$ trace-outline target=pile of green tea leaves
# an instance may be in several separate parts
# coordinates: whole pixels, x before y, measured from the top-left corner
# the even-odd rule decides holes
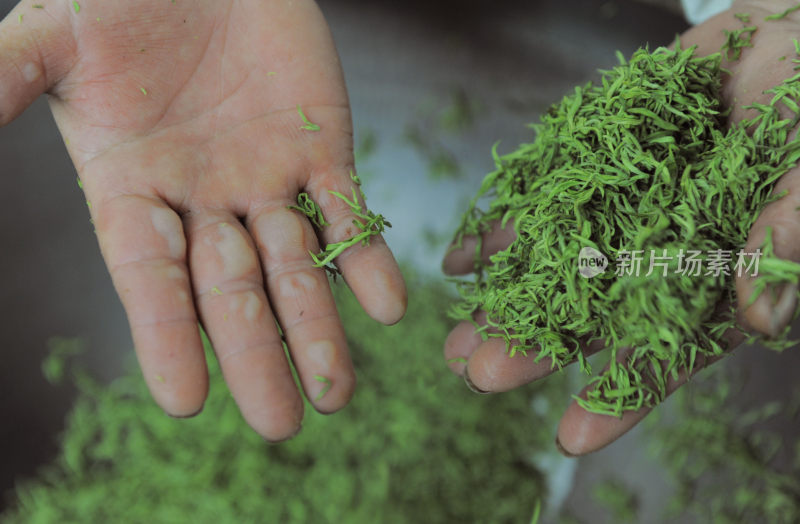
[[[493,224],[513,224],[516,241],[483,263],[476,248],[474,280],[458,282],[461,300],[451,312],[456,319],[471,320],[478,309],[487,312],[486,336],[504,338],[511,353],[532,351],[558,368],[577,360],[585,373],[592,373],[581,347],[596,339],[610,349],[608,370],[594,375],[587,399],[577,399],[589,411],[614,415],[656,404],[665,398],[667,378],[694,367],[699,358],[724,352],[721,333],[737,326],[731,311],[714,312],[720,303],[736,304],[733,277],[737,271],[753,271],[756,255],[739,254],[750,228],[763,207],[778,196],[770,194],[775,181],[800,158],[800,142],[786,140],[799,118],[785,119],[780,111],[797,113],[800,90],[800,74],[771,89],[772,102],[753,106],[756,117],[729,127],[720,97],[721,76],[720,53],[702,57],[677,45],[675,49],[637,50],[628,61],[618,54],[620,65],[603,73],[601,82],[580,87],[544,113],[534,141],[501,158],[494,152],[497,169],[486,177],[463,221],[456,238],[488,232]],[[797,279],[797,265],[776,259],[768,244],[760,258],[758,274],[762,284]],[[578,273],[579,254],[587,247],[598,251],[610,261],[607,271],[589,279]],[[487,211],[478,209],[479,199],[490,199]],[[631,354],[622,357],[623,348],[632,348]]]
[[[605,519],[596,516],[593,520],[618,523],[657,522],[696,522],[722,524],[765,522],[772,524],[792,524],[800,522],[800,435],[797,430],[800,419],[800,384],[781,382],[770,392],[764,392],[753,378],[751,368],[742,366],[741,358],[733,363],[730,358],[710,368],[701,379],[682,387],[672,396],[670,405],[654,411],[645,421],[642,436],[662,473],[663,489],[656,503],[646,509],[647,489],[620,476],[619,472],[607,471],[605,479],[592,485],[591,498],[607,515]],[[566,507],[560,524],[583,522],[568,514],[575,508]],[[760,370],[761,376],[770,376],[769,371]]]
[[[531,409],[529,397],[516,395],[476,397],[443,367],[440,346],[452,324],[443,313],[453,301],[443,287],[409,279],[413,287],[407,317],[399,326],[385,327],[368,318],[349,292],[336,285],[338,307],[346,329],[360,384],[350,405],[333,416],[319,415],[308,404],[302,432],[290,441],[275,446],[264,442],[242,419],[209,348],[210,395],[200,416],[183,420],[169,419],[152,401],[138,370],[106,386],[97,383],[71,366],[81,393],[68,419],[60,457],[35,479],[18,484],[15,507],[0,518],[4,523],[138,522],[276,522],[284,523],[339,522],[355,523],[392,522],[528,522],[546,491],[544,475],[526,458],[552,448],[553,414],[539,416]],[[554,383],[537,388],[536,395],[562,405],[567,385]],[[57,375],[62,366],[47,363],[48,375]]]
[[[659,416],[648,421],[648,437],[655,455],[664,466],[664,471],[677,488],[665,509],[664,522],[671,522],[680,516],[695,516],[695,521],[731,524],[746,522],[800,523],[800,437],[796,430],[800,421],[800,386],[796,386],[787,400],[764,402],[742,411],[744,380],[723,366],[714,366],[713,371],[676,394],[676,415],[671,423]],[[778,431],[777,421],[790,430]]]

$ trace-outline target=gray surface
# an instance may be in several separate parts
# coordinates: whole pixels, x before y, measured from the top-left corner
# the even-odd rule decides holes
[[[395,226],[387,238],[401,260],[410,261],[432,273],[439,270],[444,238],[452,232],[467,198],[473,194],[482,176],[492,168],[490,147],[498,139],[504,152],[533,137],[525,125],[575,85],[596,77],[595,69],[613,66],[616,48],[627,54],[640,45],[665,43],[686,25],[680,18],[653,7],[624,2],[573,1],[505,2],[488,11],[482,2],[388,3],[339,0],[322,3],[341,54],[352,102],[357,141],[371,130],[378,138],[378,151],[360,166],[372,207],[388,216]],[[101,260],[74,173],[44,101],[39,101],[14,123],[0,131],[0,158],[3,166],[2,217],[0,267],[5,278],[0,305],[5,346],[0,385],[0,491],[12,485],[13,479],[29,475],[55,452],[53,441],[71,399],[71,391],[46,384],[39,370],[49,336],[78,334],[89,341],[88,364],[107,379],[119,373],[121,357],[130,353],[131,344],[122,311]],[[565,502],[576,517],[598,523],[598,513],[587,497],[593,481],[614,476],[633,486],[644,486],[642,522],[653,522],[667,486],[657,467],[644,455],[641,432],[637,429],[608,449],[587,458],[553,467],[561,472]],[[431,181],[425,162],[403,138],[407,126],[419,120],[424,109],[444,104],[458,88],[481,106],[475,124],[460,134],[442,138],[460,162],[464,175],[460,180]],[[728,365],[754,366],[757,376],[751,387],[758,392],[775,390],[782,377],[789,383],[787,357],[768,356],[766,367],[753,352],[741,351]],[[426,230],[441,238],[433,242],[421,241]],[[573,489],[567,493],[574,466],[578,465]],[[0,7],[10,9],[11,2],[0,0]]]

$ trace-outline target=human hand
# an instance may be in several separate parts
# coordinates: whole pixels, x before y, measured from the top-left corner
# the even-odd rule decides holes
[[[36,3],[28,0],[17,5],[0,27],[0,126],[9,123],[40,94],[47,91],[54,116],[81,180],[102,252],[129,319],[142,373],[156,401],[170,416],[190,416],[201,410],[209,387],[198,320],[211,338],[226,380],[247,422],[267,440],[278,441],[290,437],[300,429],[304,404],[293,379],[276,322],[280,325],[305,393],[316,409],[327,414],[346,406],[354,390],[355,377],[344,334],[323,268],[314,268],[309,252],[320,252],[320,245],[346,240],[356,234],[351,207],[328,191],[350,195],[353,188],[352,126],[347,95],[336,50],[322,15],[313,0],[235,1],[146,0],[130,2],[69,1]],[[391,325],[405,314],[406,294],[401,274],[385,242],[376,235],[369,246],[354,245],[335,260],[338,268],[366,311],[377,320]],[[305,191],[319,204],[329,224],[318,234],[303,214],[287,209]],[[300,110],[319,130],[305,125]]]
[[[796,56],[792,37],[797,35],[798,20],[793,13],[781,20],[764,21],[764,17],[791,7],[791,3],[771,4],[751,2],[738,4],[731,10],[685,33],[681,38],[682,48],[697,44],[699,56],[720,50],[724,40],[723,30],[739,29],[743,24],[733,14],[750,13],[750,25],[760,26],[752,38],[753,47],[743,49],[742,58],[722,63],[732,74],[724,78],[723,98],[732,110],[730,118],[734,122],[752,116],[741,107],[754,102],[767,103],[771,96],[762,93],[795,74],[791,58]],[[445,344],[445,356],[452,371],[463,376],[471,388],[480,392],[504,392],[549,375],[552,371],[552,361],[547,358],[535,363],[535,351],[509,358],[504,338],[491,337],[484,341],[470,322],[462,322],[452,331]],[[750,231],[744,251],[751,252],[763,245],[767,229],[771,228],[776,256],[800,262],[800,252],[791,240],[800,233],[800,170],[795,168],[784,175],[774,188],[775,192],[789,191],[785,196],[766,207]],[[630,411],[619,417],[590,413],[573,400],[559,424],[557,443],[567,455],[580,455],[597,450],[614,441],[641,420],[650,410]],[[777,336],[790,320],[796,308],[797,286],[788,285],[779,290],[777,301],[773,302],[769,293],[762,294],[750,307],[746,306],[754,289],[753,281],[744,275],[736,281],[739,323],[770,336]],[[476,238],[465,239],[461,248],[448,254],[444,263],[445,272],[453,275],[472,272]],[[504,230],[497,226],[483,237],[482,255],[486,261],[489,255],[508,246],[514,239],[513,225],[508,224]],[[745,336],[733,329],[723,335],[723,345],[731,349],[741,343]],[[688,380],[687,372],[668,378],[665,392],[670,393]],[[601,343],[582,346],[583,355],[589,355],[604,348]],[[695,364],[693,373],[720,358],[702,359]],[[618,362],[623,362],[630,352],[618,352]],[[478,314],[476,321],[485,326],[485,315]],[[583,399],[593,386],[588,386],[579,394]]]

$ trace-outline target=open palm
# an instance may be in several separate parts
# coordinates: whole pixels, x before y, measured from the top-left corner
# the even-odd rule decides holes
[[[0,25],[0,122],[6,124],[43,92],[49,92],[52,110],[84,188],[104,258],[127,313],[143,374],[157,402],[172,416],[190,416],[202,408],[208,385],[198,321],[204,326],[214,346],[228,384],[247,422],[268,440],[286,439],[300,429],[304,406],[282,346],[281,329],[306,394],[318,411],[331,412],[343,407],[352,396],[355,378],[342,328],[323,269],[314,268],[308,251],[319,252],[320,246],[352,237],[356,232],[350,207],[328,191],[350,194],[353,188],[352,126],[346,90],[330,32],[316,5],[310,0],[241,1],[161,0],[118,2],[84,0],[78,2],[20,3]],[[367,312],[380,322],[394,323],[402,317],[406,304],[404,283],[390,251],[378,236],[367,246],[353,246],[336,259],[337,266]],[[287,208],[305,191],[320,205],[329,225],[318,233],[302,214]],[[320,127],[308,126],[301,115]]]

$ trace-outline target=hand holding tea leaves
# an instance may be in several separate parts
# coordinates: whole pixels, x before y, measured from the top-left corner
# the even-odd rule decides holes
[[[730,133],[720,130],[708,135],[699,123],[721,113],[712,106],[694,105],[697,100],[690,94],[685,108],[698,113],[671,113],[688,127],[679,128],[647,109],[609,110],[603,130],[576,129],[580,122],[597,122],[601,113],[579,107],[598,91],[580,90],[551,113],[539,131],[546,141],[511,155],[483,185],[499,195],[486,215],[468,214],[464,223],[470,226],[524,207],[525,227],[497,221],[483,237],[481,253],[488,276],[462,287],[463,307],[457,311],[459,318],[468,318],[473,306],[491,298],[494,315],[512,319],[543,338],[524,336],[493,319],[485,339],[468,320],[454,328],[445,345],[445,356],[452,370],[464,376],[470,388],[484,392],[503,392],[547,376],[558,366],[575,362],[588,371],[587,356],[611,345],[617,357],[569,406],[559,425],[557,443],[566,454],[581,455],[604,447],[639,422],[655,404],[685,382],[689,375],[718,359],[745,339],[728,312],[734,300],[739,326],[779,339],[797,310],[797,265],[779,260],[800,261],[795,239],[800,233],[800,169],[790,167],[798,157],[796,145],[783,147],[794,139],[797,110],[796,64],[800,63],[800,45],[794,40],[800,19],[794,10],[775,17],[793,3],[745,3],[692,29],[681,37],[679,50],[697,44],[696,56],[702,57],[722,50],[722,87],[713,88],[719,77],[719,59],[691,62],[698,76],[690,77],[688,51],[661,60],[678,68],[663,79],[671,88],[654,96],[655,84],[640,83],[636,71],[605,77],[602,89],[613,94],[601,102],[607,109],[618,101],[640,98],[663,108],[683,97],[688,82],[707,86],[729,109]],[[771,245],[769,271],[785,273],[771,282],[786,282],[758,294],[764,282],[745,275],[736,278],[734,297],[731,282],[702,275],[695,281],[662,279],[659,274],[628,284],[623,276],[587,283],[561,255],[599,240],[600,230],[610,237],[645,243],[654,239],[673,250],[690,240],[717,249],[722,238],[749,253]],[[602,172],[587,167],[591,152],[575,144],[580,160],[559,157],[578,133],[590,144],[596,135],[608,160]],[[466,237],[461,247],[445,257],[445,272],[460,275],[473,271],[477,239]],[[539,272],[520,277],[520,282],[538,282],[539,287],[514,297],[493,283],[514,281],[509,272],[526,271],[527,263],[535,264]],[[642,117],[654,119],[642,139],[649,149],[642,156],[638,144],[620,145],[621,127],[638,125]],[[680,168],[671,180],[664,174],[675,168],[676,148],[699,148],[690,168]],[[488,257],[514,243],[516,229],[523,231],[531,245],[502,256],[496,266]],[[589,304],[601,306],[610,298],[628,309],[593,315]],[[749,144],[748,131],[762,144],[737,157],[741,144]],[[527,343],[531,350],[508,358],[507,340],[513,351]],[[548,312],[563,312],[564,299],[570,304],[556,326]],[[605,223],[603,204],[621,208]],[[637,195],[629,212],[617,196]],[[474,320],[486,329],[486,312],[476,312]],[[536,301],[537,309],[523,308],[521,296]],[[642,346],[625,347],[619,340],[640,339]],[[573,230],[571,236],[557,233],[552,224],[559,219],[563,231]],[[520,178],[529,169],[538,176],[532,183]],[[551,166],[558,175],[548,179],[542,166]],[[702,139],[719,149],[703,153]],[[608,244],[610,251],[637,247]],[[646,318],[662,321],[645,325],[636,322]],[[632,90],[612,99],[616,89]],[[702,217],[686,212],[691,209],[703,210]],[[679,193],[693,202],[671,199]],[[594,331],[604,330],[604,337],[592,338]],[[641,64],[656,64],[640,54]],[[770,202],[769,191],[782,197]],[[517,199],[520,186],[529,192]],[[671,207],[659,207],[662,201],[674,202]],[[654,156],[666,152],[660,165]],[[714,218],[718,209],[724,209],[721,219]],[[525,198],[537,201],[532,208]],[[736,127],[743,120],[753,124]],[[546,357],[536,361],[539,350]]]
[[[318,411],[335,412],[349,401],[356,382],[343,331],[323,269],[314,267],[310,253],[358,234],[352,207],[329,192],[350,195],[355,188],[350,110],[338,58],[327,26],[316,5],[309,0],[259,2],[154,0],[132,2],[68,1],[20,2],[0,26],[0,126],[9,123],[45,91],[85,193],[102,252],[127,313],[143,374],[156,401],[172,416],[191,416],[201,409],[207,393],[207,373],[197,321],[201,321],[214,346],[229,386],[247,422],[269,441],[288,438],[300,428],[304,407],[282,346],[283,335],[307,396]],[[374,236],[370,245],[357,245],[340,254],[335,263],[367,312],[382,323],[395,323],[405,311],[405,287],[395,261],[381,237]],[[327,222],[317,231],[302,213],[289,208],[303,191],[317,202]]]

